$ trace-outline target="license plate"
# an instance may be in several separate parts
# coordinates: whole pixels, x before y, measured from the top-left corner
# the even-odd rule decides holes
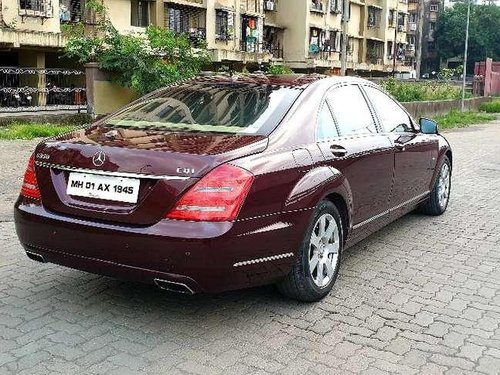
[[[74,172],[70,172],[67,188],[67,195],[87,197],[106,200],[133,203],[137,202],[140,183],[139,179],[91,174]]]

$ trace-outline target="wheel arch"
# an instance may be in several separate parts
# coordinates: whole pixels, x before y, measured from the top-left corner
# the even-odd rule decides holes
[[[450,166],[452,170],[453,168],[453,158],[451,149],[447,149],[446,153],[445,151],[445,156],[447,156],[450,162]]]
[[[340,214],[342,219],[343,241],[345,244],[347,237],[350,230],[351,220],[351,216],[349,207],[344,197],[340,193],[334,192],[327,195],[324,199],[328,200],[334,204],[338,210]]]

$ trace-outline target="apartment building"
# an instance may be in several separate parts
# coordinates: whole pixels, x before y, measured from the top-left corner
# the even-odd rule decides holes
[[[122,33],[141,32],[149,25],[158,25],[179,33],[187,33],[195,48],[203,39],[211,52],[214,65],[227,64],[238,70],[246,66],[251,69],[275,61],[283,63],[299,71],[313,71],[339,74],[342,32],[342,0],[102,0],[112,24]],[[71,61],[61,58],[65,40],[61,32],[62,25],[82,21],[90,28],[98,22],[96,14],[87,8],[84,0],[0,0],[0,67],[34,68],[38,71],[12,73],[0,70],[0,106],[9,92],[12,97],[15,87],[36,86],[39,92],[34,89],[28,94],[25,88],[26,102],[35,105],[46,105],[56,96],[49,97],[47,86],[52,86],[51,90],[61,90],[61,79],[65,77],[66,92],[78,90],[81,85],[80,77],[68,77],[82,67]],[[372,75],[386,75],[393,71],[394,53],[396,70],[402,72],[410,70],[404,55],[408,52],[407,36],[408,10],[407,0],[350,0],[348,15],[348,36],[347,57],[349,74]]]
[[[438,72],[440,64],[436,48],[435,37],[436,23],[440,13],[444,10],[444,3],[440,0],[409,0],[408,9],[409,15],[409,19],[407,37],[407,45],[405,57],[408,65],[414,66],[417,62],[418,56],[416,56],[416,51],[419,43],[421,43],[420,50],[420,74],[432,77],[432,72]],[[419,17],[422,18],[419,26]]]
[[[393,71],[393,54],[396,50],[396,71],[401,72],[407,71],[411,68],[404,64],[404,55],[406,48],[407,0],[353,0],[349,1],[348,20],[347,68],[349,73],[364,75],[369,74],[386,74]],[[278,11],[275,17],[278,23],[284,27],[286,31],[284,35],[284,61],[293,68],[298,70],[311,69],[323,71],[329,70],[336,75],[340,70],[340,59],[342,35],[343,0],[288,0],[286,11]],[[282,6],[283,0],[277,6]]]

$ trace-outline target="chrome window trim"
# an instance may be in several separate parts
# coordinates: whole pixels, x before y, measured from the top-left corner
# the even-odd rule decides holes
[[[144,178],[148,179],[165,180],[186,180],[192,178],[188,176],[181,176],[159,175],[155,175],[136,173],[122,172],[106,171],[83,168],[79,168],[44,162],[36,161],[35,164],[40,167],[51,168],[73,172],[85,173],[92,174],[100,175],[121,177],[142,179]]]

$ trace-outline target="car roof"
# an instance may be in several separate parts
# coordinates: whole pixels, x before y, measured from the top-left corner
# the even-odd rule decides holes
[[[255,74],[235,74],[231,75],[213,74],[206,74],[196,77],[191,81],[202,83],[223,84],[240,83],[245,84],[268,85],[284,87],[290,87],[304,89],[309,86],[314,85],[321,86],[325,85],[330,86],[335,84],[350,83],[369,83],[369,81],[358,77],[340,76],[330,76],[318,74],[300,74],[278,75],[273,75]]]

